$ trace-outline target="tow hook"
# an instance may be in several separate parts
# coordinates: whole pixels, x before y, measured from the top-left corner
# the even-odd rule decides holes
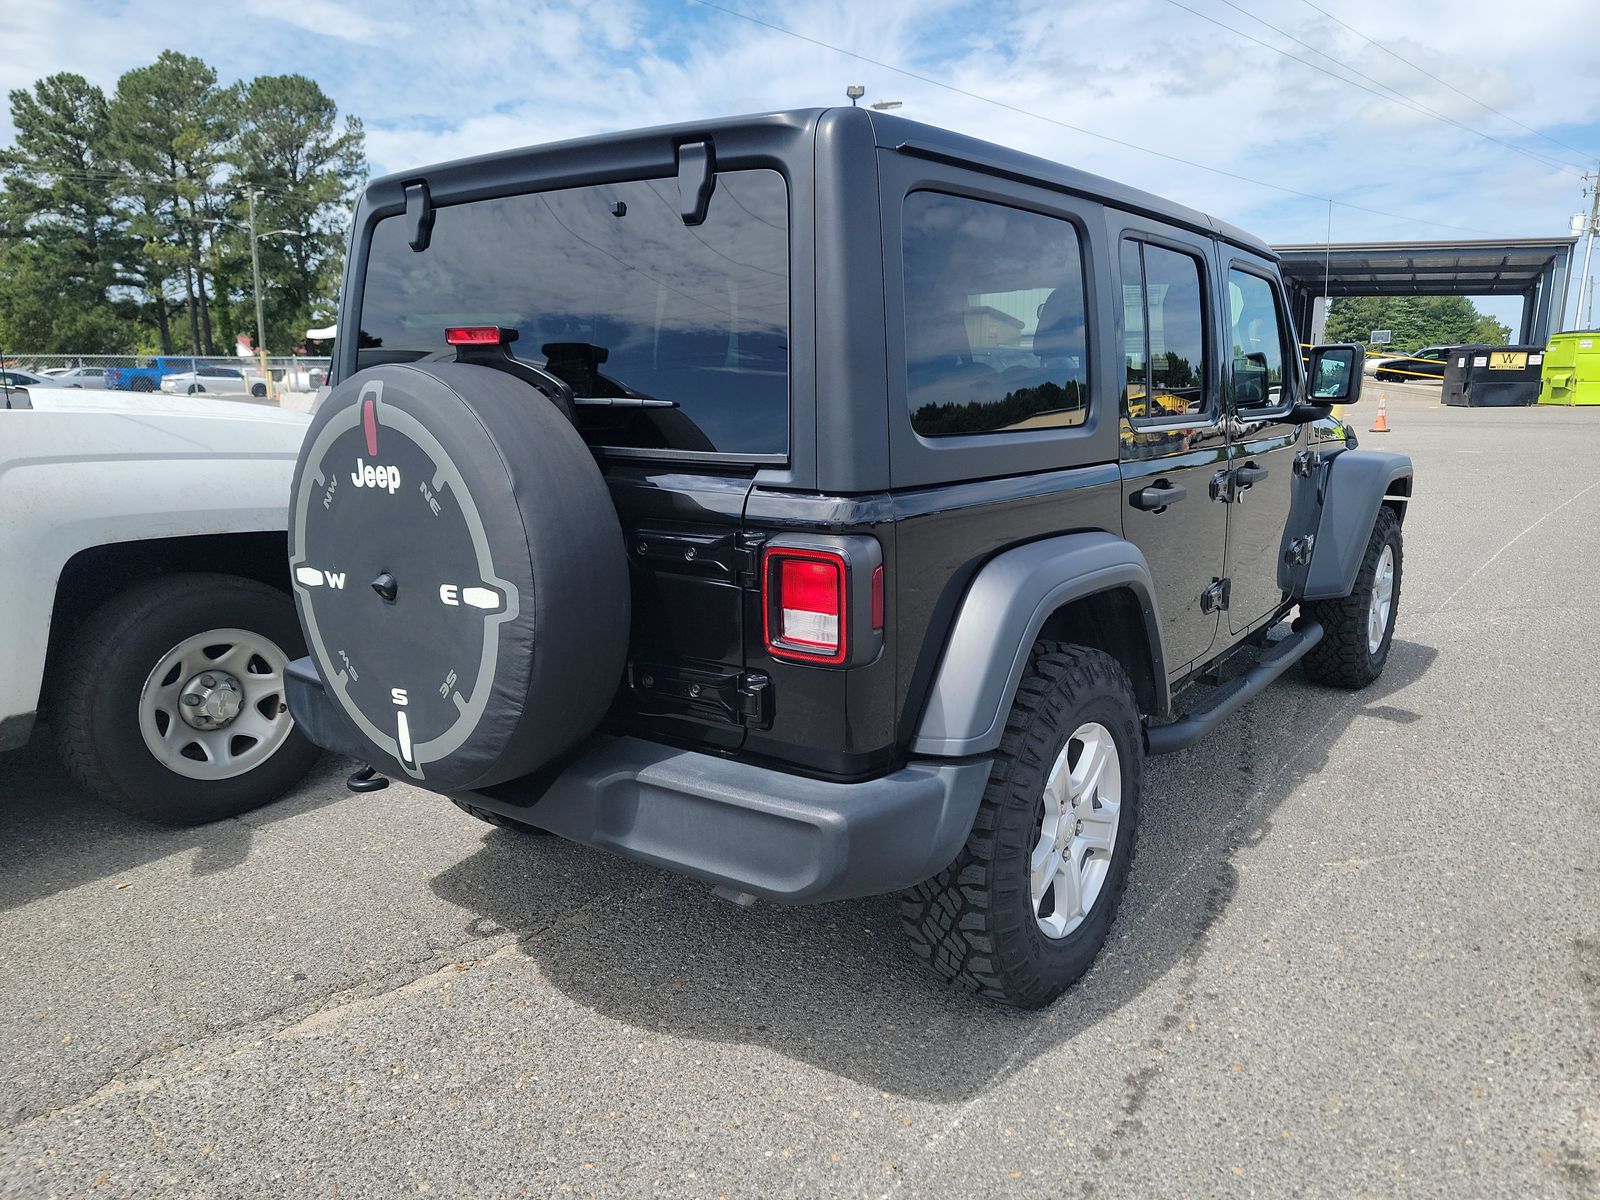
[[[373,792],[387,788],[390,782],[388,778],[380,774],[369,764],[364,764],[347,778],[346,785],[350,791],[361,793]]]

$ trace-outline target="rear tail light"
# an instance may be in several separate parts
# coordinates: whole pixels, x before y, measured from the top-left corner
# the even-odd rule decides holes
[[[849,626],[848,567],[844,556],[830,551],[776,547],[767,551],[763,576],[763,607],[765,615],[765,639],[768,650],[777,657],[821,663],[843,663],[847,652],[846,638]]]

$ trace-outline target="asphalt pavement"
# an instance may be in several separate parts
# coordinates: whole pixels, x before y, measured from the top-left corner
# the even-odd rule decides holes
[[[1049,1011],[1019,1015],[945,989],[920,971],[899,935],[893,899],[738,910],[692,882],[562,842],[496,830],[409,786],[352,796],[332,760],[287,799],[242,819],[182,832],[140,824],[79,793],[40,748],[0,759],[0,1196],[1292,1196],[1600,1196],[1600,410],[1440,408],[1437,385],[1386,385],[1391,433],[1361,440],[1411,453],[1417,466],[1396,639],[1385,677],[1361,694],[1285,679],[1192,750],[1152,761],[1134,876],[1109,946],[1089,975]],[[1369,426],[1379,388],[1372,383],[1354,423]]]

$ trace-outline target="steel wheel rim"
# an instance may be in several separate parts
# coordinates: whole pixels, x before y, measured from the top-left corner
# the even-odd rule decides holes
[[[1367,638],[1369,654],[1376,655],[1386,634],[1393,603],[1394,577],[1395,560],[1392,545],[1385,545],[1375,570],[1368,615]]]
[[[1106,885],[1116,848],[1122,798],[1119,750],[1108,728],[1090,721],[1078,727],[1067,740],[1046,778],[1038,836],[1029,861],[1030,899],[1039,928],[1051,939],[1066,938],[1083,923]]]
[[[139,696],[138,715],[140,732],[149,751],[164,766],[178,775],[197,780],[214,781],[241,776],[265,763],[280,748],[294,727],[284,701],[284,670],[288,657],[274,642],[259,633],[233,628],[220,628],[193,635],[170,649],[149,673]],[[225,690],[224,679],[237,683],[240,695],[236,714],[207,728],[196,727],[183,713],[185,696]],[[199,682],[207,675],[217,681],[213,688]]]

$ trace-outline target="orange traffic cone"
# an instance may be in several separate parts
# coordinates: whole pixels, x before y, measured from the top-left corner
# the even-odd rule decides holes
[[[1386,433],[1390,431],[1387,419],[1387,404],[1386,393],[1380,392],[1375,422],[1369,432],[1378,433]]]

